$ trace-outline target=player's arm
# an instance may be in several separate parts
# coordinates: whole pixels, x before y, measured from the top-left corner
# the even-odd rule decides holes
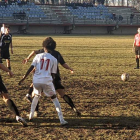
[[[68,63],[67,65],[64,59],[60,53],[59,54],[59,61],[62,66],[66,69],[70,70],[71,73],[73,73],[73,69],[72,68],[68,66]]]
[[[134,52],[135,48],[135,40],[134,38],[133,47],[132,49]]]
[[[26,64],[30,59],[30,58],[36,54],[35,51],[32,51],[28,56],[28,57],[23,60],[23,63]]]
[[[73,73],[73,69],[70,67],[69,67],[65,62],[62,66],[66,69],[70,70],[71,72],[72,73]]]
[[[12,78],[13,74],[13,73],[6,67],[1,63],[0,64],[0,69],[2,69],[4,71],[8,72],[8,73]]]
[[[25,75],[23,77],[19,82],[19,85],[23,82],[30,73],[34,68],[34,66],[32,64],[31,66],[27,71]]]

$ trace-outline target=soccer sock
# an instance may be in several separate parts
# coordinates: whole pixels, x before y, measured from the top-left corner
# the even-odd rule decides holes
[[[32,119],[33,118],[35,109],[37,105],[38,101],[40,97],[40,96],[35,95],[35,96],[32,101],[30,114],[29,119]]]
[[[137,67],[139,67],[139,58],[136,58]]]
[[[11,70],[11,67],[6,67],[10,70]]]
[[[19,114],[19,112],[16,106],[12,100],[10,99],[8,99],[8,101],[6,103],[11,111],[17,116],[21,116]]]
[[[56,110],[57,111],[60,122],[64,120],[63,118],[63,114],[62,113],[60,104],[57,98],[57,97],[53,99],[52,100],[55,106]]]
[[[76,112],[76,109],[74,104],[70,97],[68,95],[64,95],[63,98],[64,99],[66,103],[68,103],[71,108]]]

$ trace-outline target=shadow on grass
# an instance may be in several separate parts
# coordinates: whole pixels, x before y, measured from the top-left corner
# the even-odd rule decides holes
[[[90,129],[136,129],[140,128],[140,118],[135,117],[131,116],[130,117],[120,116],[96,116],[84,115],[80,118],[76,118],[72,117],[72,118],[69,117],[65,118],[66,122],[67,120],[69,124],[64,127],[68,128],[79,129],[79,128]],[[60,124],[58,119],[54,118],[46,118],[38,117],[40,118],[35,118],[30,122],[28,122],[28,126],[41,127],[63,127]],[[0,125],[10,126],[14,125],[15,126],[20,124],[18,123],[17,123],[15,119],[0,119]]]

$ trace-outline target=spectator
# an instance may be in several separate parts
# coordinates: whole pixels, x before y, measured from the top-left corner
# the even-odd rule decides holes
[[[41,4],[45,4],[45,1],[43,0],[41,0]]]
[[[101,0],[97,0],[98,6],[101,2]]]
[[[132,13],[131,12],[130,19],[130,23],[132,26],[133,22],[134,14]]]
[[[104,5],[105,0],[101,0],[101,4]]]
[[[117,14],[113,13],[113,20],[116,21],[116,15]]]
[[[26,0],[26,4],[29,4],[29,0]]]
[[[13,0],[12,3],[17,4],[17,0]]]
[[[25,5],[26,4],[24,0],[22,0],[21,3],[21,5]]]
[[[21,0],[17,0],[17,3],[20,7],[21,5]]]
[[[11,5],[11,0],[8,0],[8,4]]]
[[[22,15],[22,16],[23,21],[26,17],[26,14],[23,10]]]
[[[22,19],[22,12],[21,10],[18,14],[18,19]]]
[[[21,11],[17,13],[15,11],[13,14],[14,19],[19,19],[24,20],[26,18],[26,14],[23,10],[23,12]]]
[[[123,18],[120,14],[119,16],[119,21],[122,21],[123,19]]]
[[[7,7],[8,1],[9,0],[5,0],[5,7]]]

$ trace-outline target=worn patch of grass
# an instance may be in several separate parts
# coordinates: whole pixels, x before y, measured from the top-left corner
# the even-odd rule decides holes
[[[56,50],[60,51],[66,61],[74,70],[74,74],[70,74],[70,72],[60,66],[61,75],[63,84],[65,86],[66,94],[70,95],[78,109],[82,114],[81,118],[77,118],[69,106],[58,96],[65,119],[69,122],[69,125],[65,127],[61,127],[53,104],[49,98],[43,97],[40,100],[40,116],[31,122],[28,122],[29,127],[24,128],[15,121],[14,117],[5,106],[1,98],[0,106],[1,110],[0,117],[0,139],[20,139],[48,140],[69,139],[74,140],[79,139],[92,140],[90,139],[99,140],[119,140],[134,139],[132,140],[140,139],[140,129],[139,131],[140,121],[139,117],[140,115],[139,108],[140,106],[139,99],[140,101],[139,70],[133,70],[136,64],[134,54],[132,51],[133,36],[118,36],[114,35],[112,36],[51,36],[56,40],[57,44]],[[31,63],[32,58],[28,64],[24,65],[20,62],[33,50],[36,50],[42,48],[42,41],[47,36],[13,36],[14,53],[11,57],[11,61],[12,69],[15,75],[13,78],[9,78],[5,72],[1,72],[3,79],[11,97],[17,105],[23,117],[28,120],[26,116],[29,112],[30,108],[30,104],[23,99],[28,91],[28,88],[32,80],[32,75],[30,75],[22,85],[18,87],[18,82],[25,73]],[[126,82],[121,81],[120,77],[123,72],[130,73],[130,80]]]

